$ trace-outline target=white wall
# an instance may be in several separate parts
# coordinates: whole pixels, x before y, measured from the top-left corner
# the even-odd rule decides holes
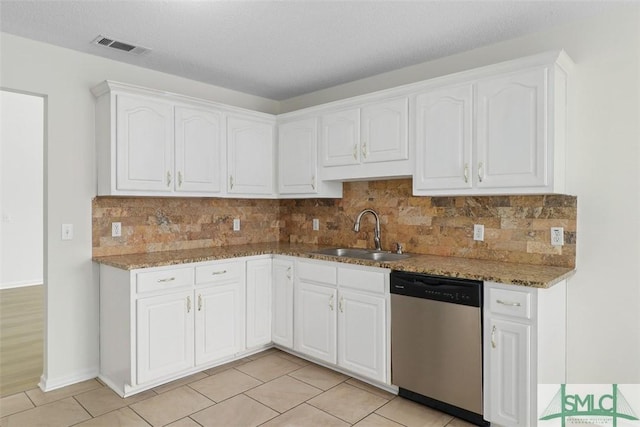
[[[44,101],[42,97],[4,91],[0,91],[0,289],[41,284],[43,277],[43,149]]]
[[[47,95],[47,134],[45,204],[45,264],[44,277],[47,298],[44,386],[48,389],[96,376],[99,362],[98,343],[98,276],[96,267],[91,262],[92,245],[91,200],[96,195],[96,184],[94,119],[94,99],[90,92],[90,88],[107,79],[175,92],[266,112],[276,112],[278,105],[273,101],[73,51],[0,32],[0,86],[14,90]],[[73,241],[61,241],[61,223],[73,223],[75,235]]]
[[[558,28],[376,76],[281,102],[281,111],[284,112],[450,73],[559,48],[564,48],[576,63],[569,89],[568,193],[578,196],[577,274],[569,280],[568,301],[568,381],[578,383],[640,383],[640,57],[640,6],[629,3],[600,16]]]

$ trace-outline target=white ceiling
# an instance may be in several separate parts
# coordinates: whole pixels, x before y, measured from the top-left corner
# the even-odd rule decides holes
[[[204,1],[168,0],[125,1],[107,0],[26,1],[0,0],[0,29],[5,32],[136,65],[276,100],[282,100],[303,94],[542,30],[604,11],[612,2],[590,1],[239,1]],[[100,34],[121,41],[150,48],[150,53],[138,56],[90,44]]]

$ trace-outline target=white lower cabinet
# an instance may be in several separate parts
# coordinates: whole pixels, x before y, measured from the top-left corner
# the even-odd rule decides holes
[[[141,298],[136,301],[137,339],[137,383],[143,383],[157,379],[172,373],[193,367],[194,341],[194,325],[193,290],[184,291],[151,297]]]
[[[295,350],[299,352],[334,365],[337,361],[336,348],[337,341],[336,336],[337,318],[335,312],[337,289],[331,287],[315,284],[300,280],[296,285],[295,318]]]
[[[484,293],[484,417],[495,426],[512,427],[519,426],[528,427],[537,425],[537,384],[560,384],[566,382],[566,285],[564,281],[547,289],[541,289],[485,282]]]
[[[298,261],[295,287],[294,350],[329,364],[334,364],[359,376],[383,383],[388,383],[389,377],[388,309],[389,295],[389,270],[364,267],[347,267],[331,262],[313,261]]]
[[[266,259],[252,260],[247,261],[247,282],[246,287],[247,291],[246,300],[247,311],[246,344],[248,349],[271,343],[272,339],[271,313],[272,297],[272,262],[271,258],[264,258]]]
[[[273,260],[272,271],[272,342],[286,348],[293,349],[293,318],[294,296],[294,258],[275,256]]]

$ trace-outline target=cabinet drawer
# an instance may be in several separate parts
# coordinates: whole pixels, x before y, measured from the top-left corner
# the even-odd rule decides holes
[[[305,280],[336,285],[337,283],[337,267],[330,265],[319,264],[313,263],[299,262],[297,268],[298,277]]]
[[[385,290],[385,273],[376,271],[370,271],[357,269],[339,268],[338,271],[338,280],[341,287],[361,290],[383,294]]]
[[[225,262],[223,263],[218,263],[196,267],[196,284],[222,283],[231,280],[235,280],[242,277],[244,262]]]
[[[488,304],[488,308],[491,313],[498,314],[507,315],[520,318],[531,319],[531,294],[526,292],[502,289],[490,288],[488,294],[488,301],[484,302]]]
[[[188,268],[179,268],[155,271],[137,273],[137,292],[139,293],[169,289],[193,285],[194,281],[194,270],[192,266]]]

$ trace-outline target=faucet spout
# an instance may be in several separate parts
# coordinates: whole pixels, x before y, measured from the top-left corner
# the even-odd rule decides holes
[[[368,213],[373,215],[375,219],[374,239],[375,249],[381,252],[381,237],[380,220],[379,215],[372,209],[368,208],[361,211],[358,215],[354,224],[353,229],[354,232],[359,232],[360,228],[360,223],[363,216]]]

